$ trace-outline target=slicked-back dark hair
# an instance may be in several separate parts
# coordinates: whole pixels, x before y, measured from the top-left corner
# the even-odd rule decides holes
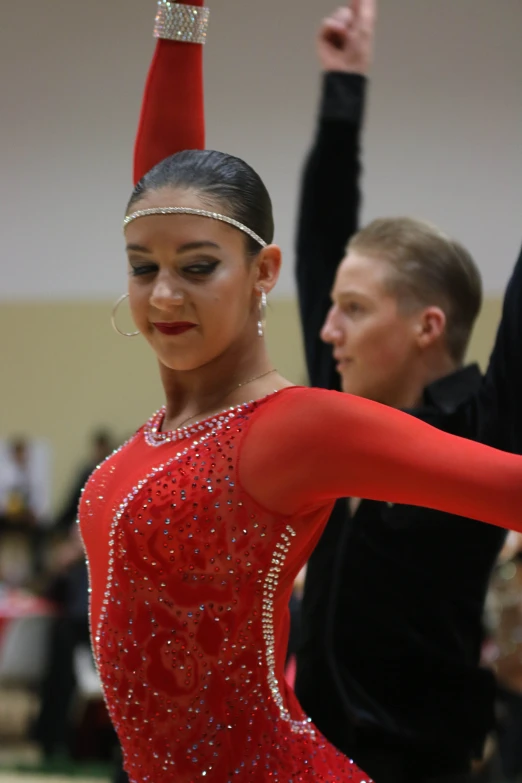
[[[209,150],[187,150],[175,154],[162,161],[153,168],[137,183],[127,206],[127,215],[131,212],[135,204],[151,191],[156,191],[166,187],[173,188],[190,189],[196,191],[201,199],[213,211],[219,211],[243,224],[252,230],[268,244],[273,241],[274,225],[271,199],[263,182],[257,173],[241,159],[221,152]],[[245,234],[248,255],[256,255],[260,250],[259,243]]]

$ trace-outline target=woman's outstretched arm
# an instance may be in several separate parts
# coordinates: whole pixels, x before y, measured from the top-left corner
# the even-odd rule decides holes
[[[517,530],[522,531],[522,458],[443,432],[405,413],[352,395],[316,389],[286,389],[262,405],[252,418],[240,451],[238,480],[254,499],[270,510],[287,515],[330,502],[340,497],[357,497],[427,507]]]

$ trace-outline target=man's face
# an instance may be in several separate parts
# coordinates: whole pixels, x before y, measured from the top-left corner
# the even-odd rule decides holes
[[[415,367],[422,357],[417,341],[419,325],[418,313],[403,314],[399,309],[397,299],[386,286],[386,281],[392,270],[387,261],[350,251],[339,267],[332,294],[333,303],[320,335],[324,341],[333,345],[333,352],[342,381],[343,391],[401,408],[404,392],[415,372]]]

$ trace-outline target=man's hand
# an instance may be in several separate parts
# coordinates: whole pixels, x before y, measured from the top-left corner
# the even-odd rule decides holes
[[[324,71],[337,71],[367,75],[372,61],[377,0],[353,0],[347,6],[341,7],[329,17],[324,19],[319,31],[317,42],[318,53],[321,65]]]

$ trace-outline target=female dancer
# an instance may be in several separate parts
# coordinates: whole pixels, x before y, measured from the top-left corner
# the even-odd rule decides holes
[[[264,345],[264,299],[275,285],[281,261],[280,249],[274,244],[270,198],[261,180],[246,163],[222,153],[197,150],[179,153],[153,167],[134,188],[124,226],[130,274],[128,295],[135,323],[158,357],[167,403],[126,444],[97,469],[85,488],[80,509],[80,524],[90,566],[93,645],[108,707],[123,748],[126,768],[132,781],[213,781],[367,781],[355,765],[326,742],[303,713],[282,675],[288,630],[288,600],[294,579],[315,545],[336,497],[352,496],[427,506],[521,530],[522,458],[453,437],[399,412],[347,394],[291,386],[270,364]]]

